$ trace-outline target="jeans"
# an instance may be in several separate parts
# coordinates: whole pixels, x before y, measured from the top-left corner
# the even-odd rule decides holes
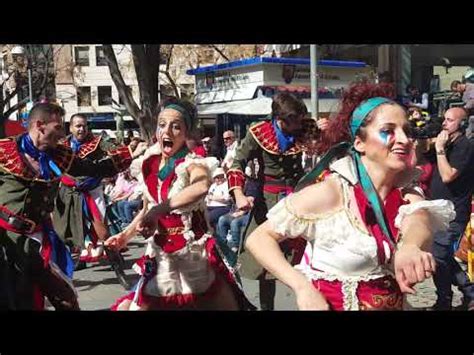
[[[223,215],[227,214],[230,210],[230,206],[227,206],[223,207],[207,207],[209,222],[212,228],[216,228],[219,218]]]
[[[241,233],[243,229],[248,223],[250,214],[248,213],[245,214],[236,218],[232,217],[230,213],[224,215],[219,218],[217,227],[216,236],[219,242],[223,244],[227,243],[226,237],[230,229],[231,239],[228,244],[230,248],[239,247],[241,238]]]
[[[139,199],[137,200],[131,200],[133,201],[124,200],[118,201],[116,204],[116,210],[123,224],[127,224],[127,225],[131,223],[133,219],[133,214],[139,209],[141,204],[141,200]]]
[[[141,199],[136,199],[138,200],[126,201],[127,202],[123,204],[123,210],[124,216],[125,218],[124,223],[129,224],[132,222],[134,213],[140,208],[142,201]]]
[[[451,285],[457,286],[464,296],[464,302],[467,303],[474,300],[474,283],[470,282],[468,276],[454,258],[455,248],[459,243],[459,241],[463,234],[467,223],[461,223],[453,221],[451,222],[447,231],[439,232],[435,233],[433,247],[433,255],[437,264],[436,267],[436,272],[433,276],[434,283],[436,287],[437,299],[437,304],[439,307],[449,309],[451,305],[453,293],[452,294]]]

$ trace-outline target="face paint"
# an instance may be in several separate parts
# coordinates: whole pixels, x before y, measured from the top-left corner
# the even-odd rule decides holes
[[[394,136],[393,132],[385,130],[380,132],[379,131],[379,136],[381,140],[384,144],[386,146],[388,146],[390,142],[394,140]]]

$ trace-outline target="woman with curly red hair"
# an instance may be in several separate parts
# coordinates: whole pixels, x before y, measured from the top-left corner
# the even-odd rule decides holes
[[[410,127],[405,109],[393,100],[394,92],[391,84],[373,84],[365,82],[354,84],[344,93],[340,109],[320,143],[320,151],[327,151],[314,170],[301,180],[302,189],[282,200],[269,211],[267,221],[256,229],[247,239],[246,247],[263,266],[295,292],[298,306],[302,310],[401,310],[403,306],[403,293],[414,293],[413,285],[431,276],[435,269],[435,262],[430,252],[433,230],[445,228],[454,216],[452,203],[444,200],[424,201],[422,191],[414,185],[415,165],[413,142],[410,136]],[[284,258],[278,246],[282,240],[303,236],[308,242],[304,259],[295,269]]]

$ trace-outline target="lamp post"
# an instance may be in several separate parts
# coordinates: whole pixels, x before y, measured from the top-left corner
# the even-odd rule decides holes
[[[317,78],[317,45],[310,45],[310,66],[311,88],[311,109],[312,115],[317,121],[318,117],[318,96],[317,85],[318,87]]]
[[[125,105],[122,105],[118,103],[113,99],[111,99],[111,103],[112,103],[111,107],[117,112],[116,129],[117,133],[117,139],[119,143],[122,143],[124,138],[124,134],[123,129],[124,131],[123,117],[127,112]]]

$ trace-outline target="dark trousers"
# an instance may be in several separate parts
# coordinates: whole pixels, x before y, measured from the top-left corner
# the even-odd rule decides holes
[[[40,244],[37,242],[24,236],[19,236],[15,244],[9,241],[5,235],[0,231],[0,237],[4,238],[4,243],[0,243],[0,310],[34,310],[34,285],[40,277],[43,270],[42,259],[40,255]]]
[[[263,277],[259,278],[259,290],[260,306],[262,311],[270,311],[274,310],[274,301],[276,293],[276,279],[265,279],[263,275]]]
[[[466,227],[467,223],[451,222],[447,231],[435,233],[433,248],[433,255],[436,261],[436,272],[433,277],[434,283],[436,287],[437,299],[437,305],[441,308],[450,309],[453,295],[451,288],[451,284],[457,286],[464,296],[464,300],[466,303],[474,300],[474,284],[470,282],[468,276],[454,258],[455,248],[463,234]]]

